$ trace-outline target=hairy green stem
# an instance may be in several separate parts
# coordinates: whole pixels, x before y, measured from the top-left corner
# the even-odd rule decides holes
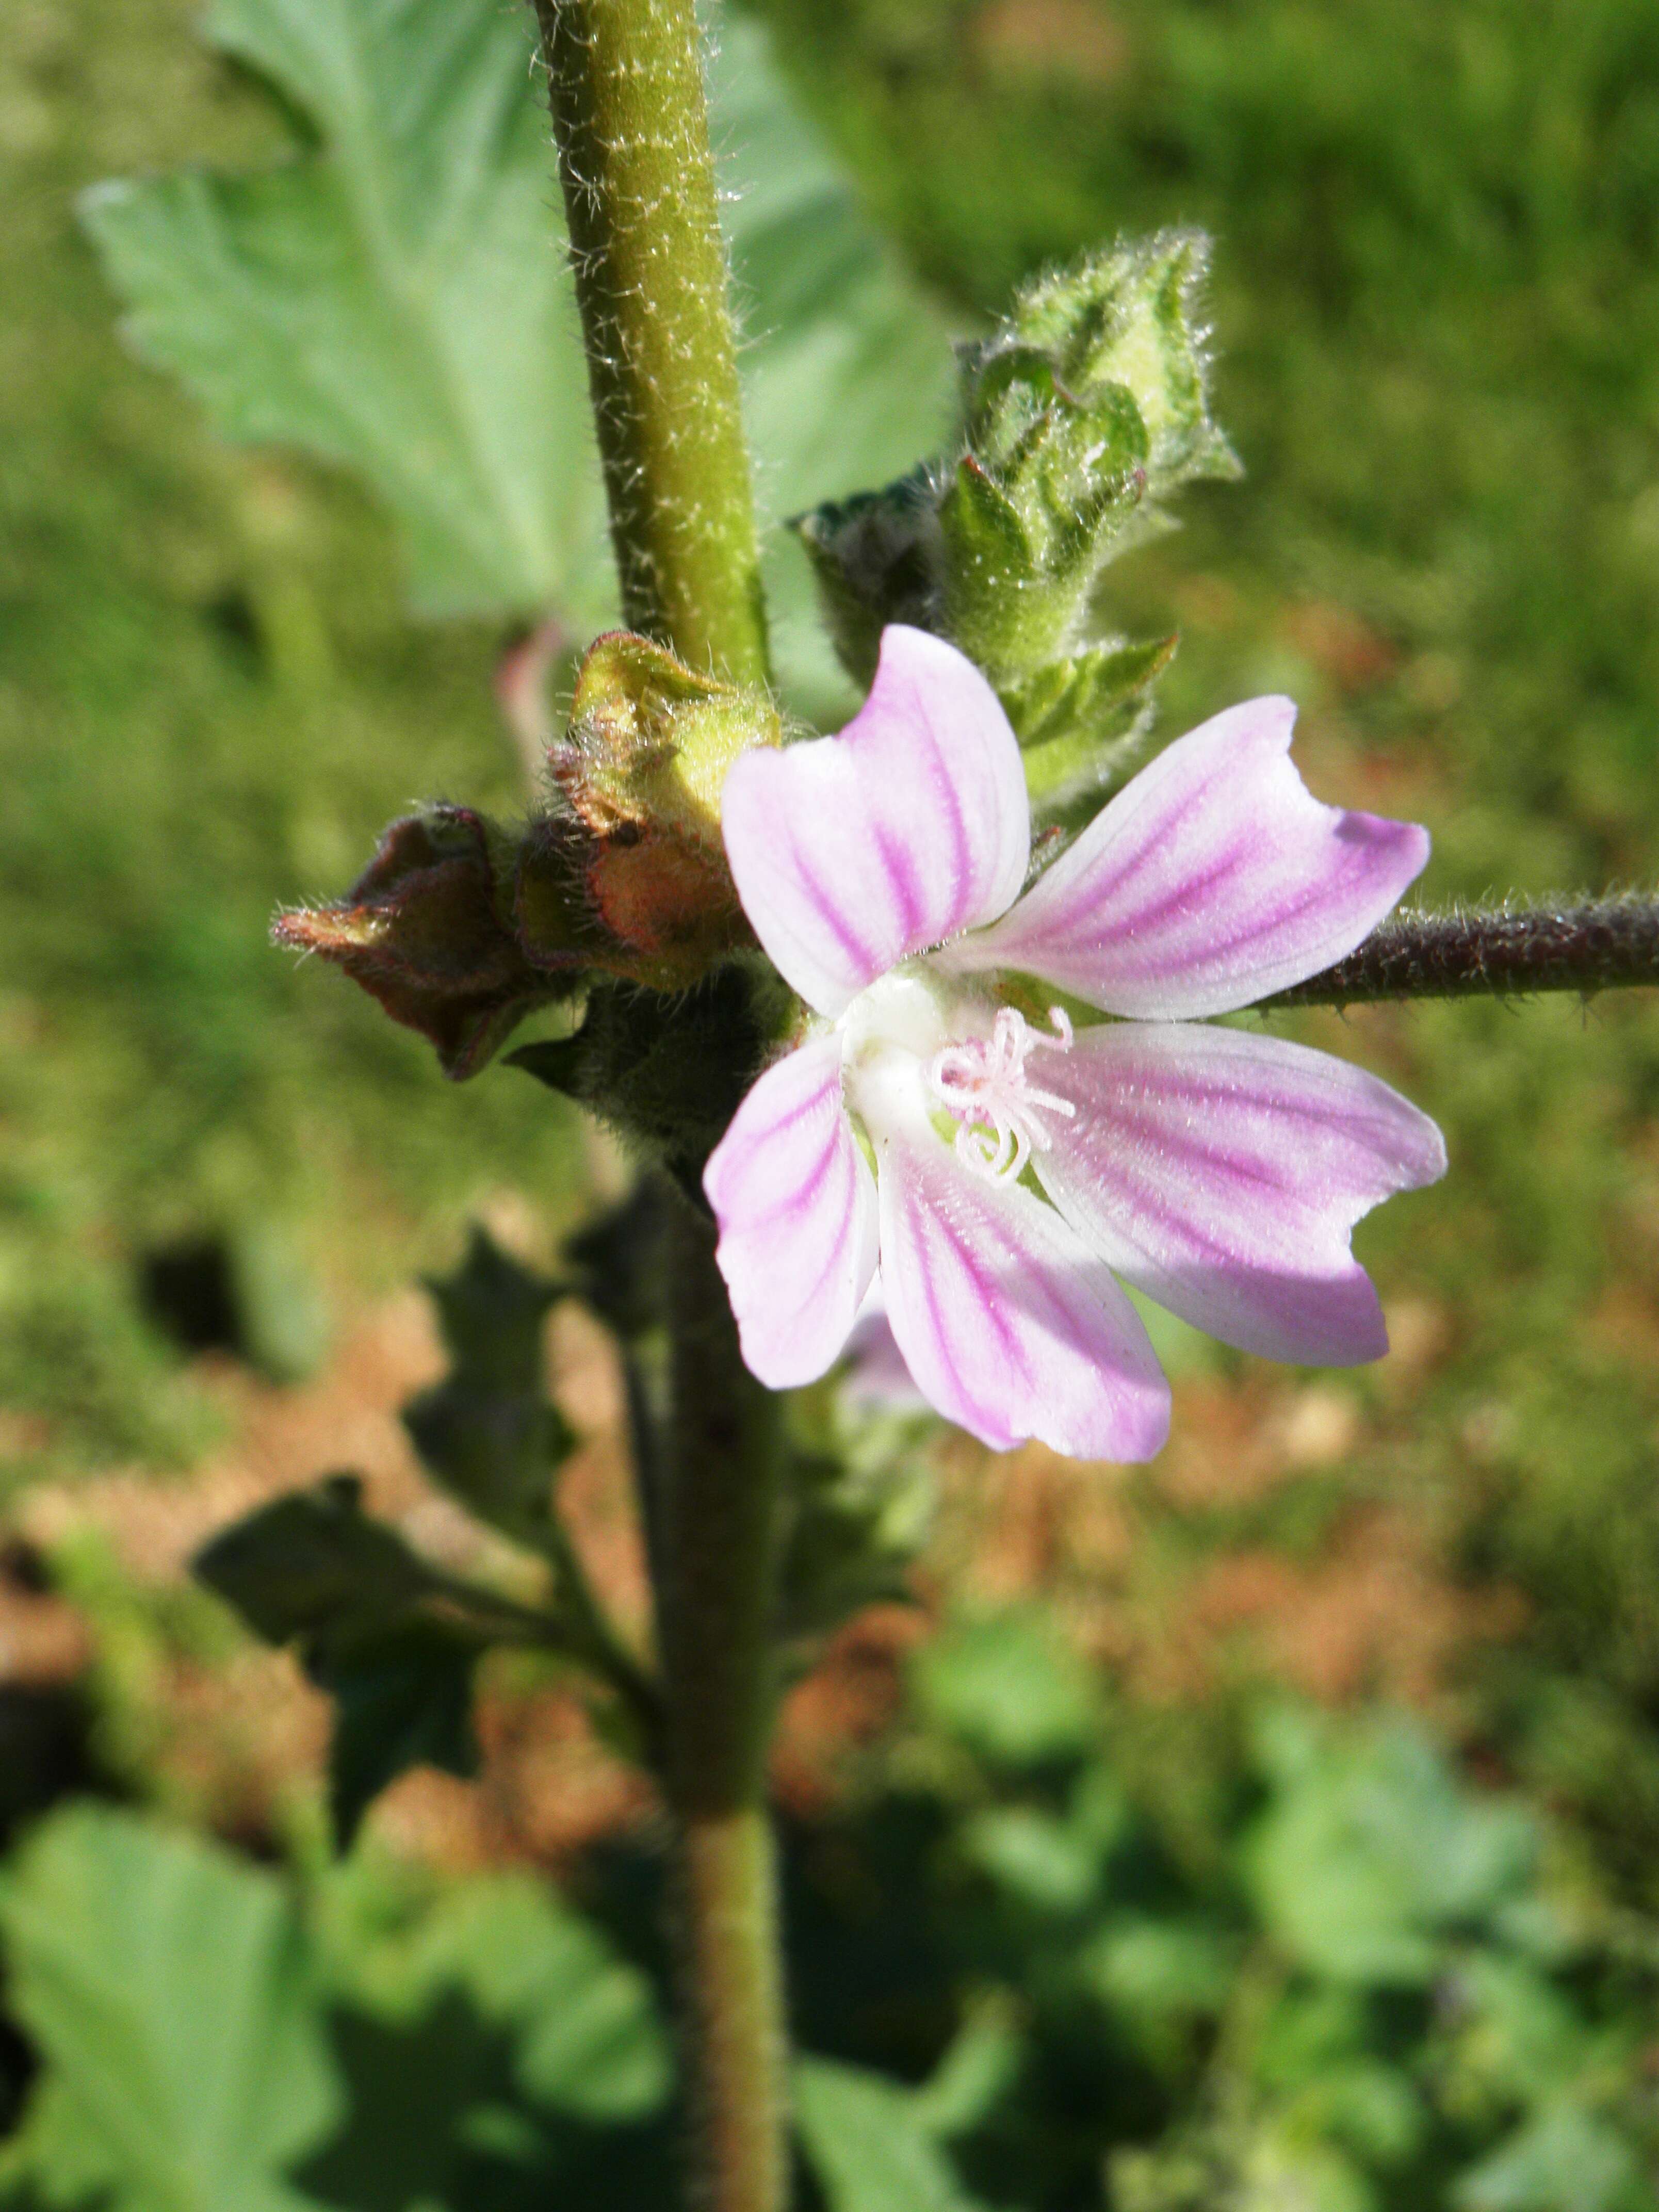
[[[720,2212],[779,2212],[787,2199],[787,2080],[773,1838],[766,1801],[766,1756],[776,1691],[773,1646],[781,1431],[779,1401],[757,1386],[743,1366],[731,1310],[713,1260],[713,1226],[681,1202],[671,1231],[673,1434],[664,1507],[664,1573],[659,1630],[669,1717],[667,1784],[678,1834],[673,1902],[681,1955],[683,2033],[691,2070],[698,2199]]]
[[[625,618],[696,665],[753,684],[769,673],[753,510],[693,0],[536,0]],[[789,2193],[785,2049],[772,1832],[765,1801],[766,1750],[775,1695],[772,1642],[781,1441],[777,1404],[744,1370],[708,1223],[677,1202],[670,1236],[672,1420],[659,1498],[655,1586],[663,1678],[665,1780],[675,1829],[674,1923],[695,2202],[713,2212],[781,2212]]]
[[[1659,985],[1659,898],[1627,895],[1558,902],[1534,907],[1474,908],[1437,914],[1409,910],[1390,916],[1350,956],[1319,975],[1260,1002],[1255,1011],[1433,998],[1522,996],[1546,991],[1588,995],[1606,988]]]
[[[748,457],[741,425],[737,367],[693,0],[536,0],[595,416],[626,621],[670,644],[689,662],[751,683],[767,677],[766,635]]]

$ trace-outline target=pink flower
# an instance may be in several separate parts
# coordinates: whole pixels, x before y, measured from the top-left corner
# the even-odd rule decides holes
[[[1152,1456],[1167,1437],[1170,1391],[1124,1282],[1214,1336],[1251,1352],[1304,1364],[1358,1364],[1387,1350],[1376,1293],[1349,1249],[1352,1227],[1380,1199],[1441,1176],[1445,1149],[1436,1125],[1374,1076],[1293,1042],[1206,1023],[1319,971],[1352,951],[1394,905],[1428,857],[1425,830],[1314,801],[1287,757],[1295,707],[1274,697],[1237,706],[1167,747],[1025,892],[1030,816],[1018,746],[990,685],[956,649],[921,631],[890,627],[868,701],[839,736],[741,757],[723,790],[724,841],[744,911],[775,966],[819,1018],[809,1037],[757,1080],[708,1165],[704,1185],[721,1231],[718,1252],[750,1370],[775,1389],[808,1382],[834,1364],[877,1273],[893,1334],[916,1383],[939,1413],[1000,1449],[1035,1436],[1064,1454],[1127,1461]],[[1074,1028],[1053,992],[1121,1019]]]

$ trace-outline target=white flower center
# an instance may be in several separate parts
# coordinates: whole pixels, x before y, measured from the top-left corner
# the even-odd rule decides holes
[[[1075,1117],[1074,1103],[1035,1086],[1026,1067],[1028,1055],[1038,1048],[1067,1053],[1073,1043],[1073,1023],[1061,1007],[1049,1009],[1054,1036],[1033,1030],[1017,1010],[1000,1009],[989,1037],[947,1045],[934,1054],[927,1071],[932,1094],[958,1120],[955,1149],[963,1165],[987,1180],[1018,1180],[1034,1152],[1047,1152],[1054,1141],[1044,1116]]]

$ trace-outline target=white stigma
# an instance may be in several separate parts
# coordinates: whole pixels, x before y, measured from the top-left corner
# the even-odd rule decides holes
[[[958,1121],[954,1148],[965,1167],[989,1181],[1018,1179],[1033,1152],[1049,1151],[1053,1139],[1043,1116],[1075,1117],[1075,1104],[1032,1085],[1025,1067],[1029,1054],[1038,1048],[1068,1053],[1073,1042],[1073,1024],[1062,1007],[1049,1009],[1054,1036],[1032,1030],[1020,1013],[1008,1007],[999,1011],[989,1038],[948,1046],[936,1053],[927,1070],[933,1094]]]

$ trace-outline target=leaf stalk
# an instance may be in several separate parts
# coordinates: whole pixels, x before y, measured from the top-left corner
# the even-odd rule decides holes
[[[1253,1011],[1265,1013],[1310,1006],[1336,1006],[1407,1000],[1526,996],[1540,993],[1573,993],[1585,997],[1607,988],[1659,985],[1659,897],[1632,894],[1521,906],[1509,903],[1439,912],[1406,910],[1386,920],[1353,953],[1319,975],[1262,1000]]]

